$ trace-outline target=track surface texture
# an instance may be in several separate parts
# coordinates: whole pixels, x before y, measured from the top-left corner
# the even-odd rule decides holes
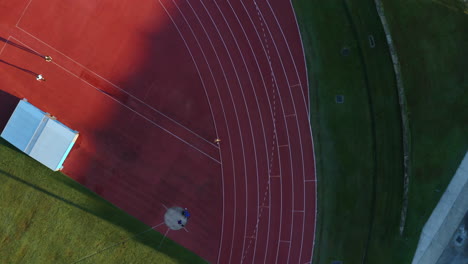
[[[312,138],[308,113],[308,84],[302,45],[291,2],[278,0],[260,1],[140,0],[137,5],[133,0],[72,1],[68,0],[6,0],[0,6],[0,61],[0,89],[19,98],[26,98],[33,104],[57,117],[61,122],[80,132],[80,137],[64,166],[63,172],[151,227],[163,223],[166,207],[178,206],[190,208],[192,216],[185,229],[167,232],[169,237],[212,263],[307,263],[311,262],[315,228],[316,184]],[[45,82],[36,81],[34,74],[40,74],[46,78]],[[41,55],[52,56],[53,62],[46,62]],[[160,225],[155,230],[166,233],[167,227]],[[217,138],[222,139],[219,145],[212,141]]]

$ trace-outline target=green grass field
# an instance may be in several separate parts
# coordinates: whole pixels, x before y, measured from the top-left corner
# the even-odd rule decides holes
[[[61,173],[53,172],[14,148],[0,138],[0,263],[146,263],[207,263],[196,255],[166,238],[160,247],[162,235],[119,209]]]
[[[402,198],[403,177],[401,121],[393,69],[383,31],[373,0],[348,1],[344,0],[318,1],[294,0],[293,4],[296,10],[305,47],[309,74],[311,97],[311,116],[317,162],[318,186],[318,219],[314,264],[329,263],[333,260],[341,260],[345,263],[410,263],[422,227],[454,172],[467,148],[467,114],[462,112],[467,105],[466,93],[467,85],[466,71],[468,67],[466,50],[460,50],[467,45],[467,16],[462,13],[440,9],[440,5],[429,1],[384,1],[386,11],[402,66],[402,70],[410,114],[412,152],[411,157],[412,164],[409,205],[406,231],[401,238],[398,229]],[[336,104],[334,100],[339,93],[345,96],[345,104]],[[342,56],[339,51],[345,46],[350,47],[350,56]],[[376,48],[369,47],[368,38],[370,34],[374,36]]]

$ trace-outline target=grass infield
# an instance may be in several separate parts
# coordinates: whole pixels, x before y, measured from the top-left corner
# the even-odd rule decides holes
[[[442,9],[439,3],[428,1],[384,0],[384,5],[401,64],[408,105],[412,147],[409,204],[406,230],[402,237],[398,232],[403,182],[401,122],[393,70],[384,34],[373,0],[332,0],[328,1],[308,0],[293,0],[304,43],[309,74],[311,98],[311,122],[313,127],[318,179],[318,218],[314,264],[328,264],[338,259],[346,263],[410,263],[423,225],[453,174],[468,146],[467,131],[468,117],[463,111],[467,104],[467,50],[462,48],[467,46],[467,16],[448,8]],[[345,95],[344,104],[336,104],[335,95]],[[342,56],[343,47],[350,47],[349,54]]]
[[[306,50],[311,90],[311,113],[317,162],[319,208],[316,247],[314,254],[315,263],[329,263],[334,260],[343,260],[350,263],[358,263],[370,257],[375,241],[380,240],[388,233],[397,232],[402,183],[401,134],[398,104],[392,65],[385,43],[385,38],[377,16],[370,1],[359,1],[351,2],[336,0],[324,2],[296,0],[295,5]],[[346,97],[344,104],[336,104],[334,98],[338,93]],[[343,56],[341,51],[344,47],[350,47],[349,56]],[[372,35],[373,43],[369,43],[369,35]]]
[[[201,258],[167,238],[161,243],[162,235],[111,204],[60,172],[53,172],[27,156],[0,138],[0,263],[146,263],[207,263]]]

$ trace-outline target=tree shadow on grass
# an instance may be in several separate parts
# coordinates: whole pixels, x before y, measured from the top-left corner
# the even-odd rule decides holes
[[[96,215],[96,214],[88,209],[73,202],[69,200],[63,198],[49,191],[29,182],[22,179],[16,176],[1,169],[0,170],[0,175],[4,176],[8,178],[16,181],[20,183],[45,194],[49,196],[76,208],[84,211],[91,214]]]
[[[86,196],[100,201],[101,204],[92,209],[65,198],[41,187],[27,181],[4,170],[0,169],[0,177],[4,177],[15,181],[19,183],[44,194],[77,209],[105,220],[133,234],[119,241],[114,241],[114,243],[102,249],[98,249],[78,259],[72,259],[73,263],[77,263],[90,259],[94,256],[116,248],[122,245],[128,241],[133,240],[142,243],[151,248],[176,260],[180,263],[188,263],[192,261],[195,256],[181,254],[177,244],[168,238],[164,238],[162,234],[145,225],[138,220],[127,214],[96,194],[70,179],[65,175],[61,173],[54,173],[50,175],[55,180],[79,191]],[[1,145],[5,145],[10,144],[1,139]]]
[[[98,205],[88,206],[80,204],[56,194],[53,192],[10,173],[0,168],[0,178],[7,178],[15,181],[18,183],[40,192],[59,201],[84,212],[95,216],[122,228],[128,232],[134,234],[121,241],[117,241],[109,247],[102,249],[98,249],[94,252],[89,252],[89,258],[100,253],[103,253],[119,246],[130,240],[134,240],[166,255],[171,257],[181,263],[188,263],[192,261],[195,256],[181,255],[177,244],[168,238],[163,238],[163,235],[144,224],[140,221],[124,212],[92,191],[60,172],[51,173],[47,176],[53,181],[79,192],[83,195],[92,199],[99,201]],[[20,99],[10,94],[0,90],[0,130],[2,132],[15,109]],[[18,155],[30,157],[4,139],[0,137],[0,147],[5,147],[11,149]],[[80,259],[74,259],[73,261],[77,261]]]

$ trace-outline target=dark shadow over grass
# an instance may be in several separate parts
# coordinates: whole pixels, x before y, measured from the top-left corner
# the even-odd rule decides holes
[[[0,138],[0,206],[2,210],[2,220],[0,226],[0,263],[72,263],[82,259],[80,263],[134,263],[207,263],[194,254],[183,248],[167,238],[160,244],[164,236],[114,206],[97,195],[61,173],[51,171],[21,152],[4,140]],[[83,258],[89,255],[93,255],[88,258]]]

